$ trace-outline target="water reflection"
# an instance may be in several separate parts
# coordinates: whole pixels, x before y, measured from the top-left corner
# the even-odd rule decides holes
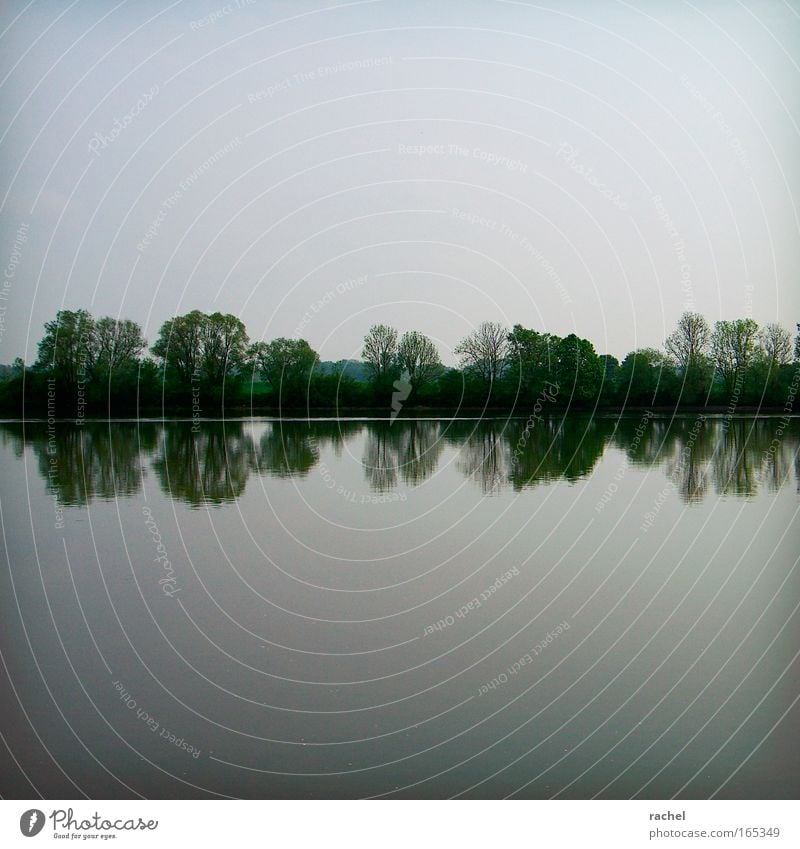
[[[532,426],[525,420],[495,421],[448,428],[448,439],[460,450],[457,465],[464,475],[474,480],[485,494],[498,493],[509,484],[515,491],[557,480],[575,481],[588,476],[592,472],[614,431],[614,421],[609,419],[571,416],[563,419],[555,418],[534,422]]]
[[[251,474],[283,478],[307,476],[326,451],[342,457],[345,449],[360,457],[363,476],[371,490],[385,493],[399,486],[419,486],[439,469],[444,451],[453,451],[453,467],[487,495],[530,488],[558,480],[576,481],[590,475],[609,446],[624,454],[624,463],[661,470],[687,503],[701,501],[711,490],[719,495],[751,496],[762,490],[773,492],[792,482],[800,489],[800,421],[792,419],[745,417],[730,419],[687,416],[671,420],[646,414],[642,417],[569,417],[536,421],[532,428],[523,420],[460,420],[207,422],[193,426],[187,422],[153,423],[89,422],[78,428],[69,423],[0,424],[0,442],[19,456],[29,451],[44,482],[63,505],[82,505],[93,500],[137,494],[150,468],[165,495],[193,506],[224,504],[241,496]]]
[[[791,420],[787,426],[784,419],[763,417],[719,418],[686,417],[670,421],[666,419],[652,419],[644,429],[639,420],[622,419],[614,435],[614,445],[626,452],[633,463],[653,467],[662,467],[686,502],[701,501],[710,485],[720,495],[755,496],[761,488],[774,492],[784,485],[794,476],[797,481],[800,470],[797,451],[800,434],[800,420]]]
[[[385,492],[395,487],[399,481],[412,486],[420,484],[435,472],[444,446],[440,433],[441,422],[432,420],[406,420],[391,422],[368,422],[366,440],[362,463],[366,479],[374,491]]]
[[[258,443],[258,451],[252,458],[251,468],[258,472],[271,474],[278,477],[306,476],[319,459],[320,447],[316,437],[312,436],[308,429],[293,423],[276,422],[267,425]]]
[[[184,423],[177,422],[165,425],[151,464],[163,491],[178,500],[194,506],[223,503],[234,500],[243,493],[250,473],[251,459],[254,453],[252,437],[241,422],[207,423],[194,430]]]
[[[135,494],[140,490],[143,478],[146,474],[145,458],[152,455],[158,442],[158,427],[154,424],[112,423],[93,423],[80,428],[70,424],[56,423],[53,427],[37,424],[3,424],[0,430],[0,444],[11,447],[17,457],[22,457],[26,446],[31,449],[41,476],[61,504],[69,506],[83,505],[97,498],[106,499]]]
[[[489,421],[484,423],[474,422],[453,422],[448,425],[446,436],[447,441],[459,451],[455,466],[462,474],[476,483],[484,494],[492,494],[499,491],[508,477],[508,458],[502,422]]]

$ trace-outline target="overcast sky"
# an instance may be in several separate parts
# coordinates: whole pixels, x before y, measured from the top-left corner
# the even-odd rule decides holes
[[[243,318],[253,339],[300,335],[326,360],[359,356],[363,335],[373,322],[420,330],[434,337],[447,364],[456,341],[483,319],[590,338],[598,351],[621,356],[635,347],[659,346],[685,308],[716,319],[748,316],[792,328],[800,318],[800,155],[800,8],[796,2],[654,2],[530,2],[374,0],[333,4],[319,0],[174,2],[4,2],[2,29],[2,253],[0,362],[33,357],[43,324],[61,307],[138,320],[151,342],[165,318],[194,309],[231,312]]]

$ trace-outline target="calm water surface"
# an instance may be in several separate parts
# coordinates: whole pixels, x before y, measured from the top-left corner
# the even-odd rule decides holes
[[[366,797],[671,798],[797,798],[800,671],[798,659],[800,419],[664,417],[555,418],[529,429],[517,420],[275,421],[182,422],[0,425],[4,724],[16,762],[7,761],[4,795],[22,797]]]

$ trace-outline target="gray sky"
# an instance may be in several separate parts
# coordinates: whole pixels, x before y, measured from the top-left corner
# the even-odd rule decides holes
[[[46,2],[6,2],[2,22],[2,254],[0,363],[34,355],[42,324],[64,306],[140,321],[151,342],[165,318],[195,308],[237,313],[254,339],[301,335],[326,359],[357,356],[368,325],[381,321],[430,334],[448,364],[457,340],[484,318],[592,339],[599,354],[660,345],[684,308],[714,319],[750,316],[792,328],[800,317],[799,158],[800,8],[796,2],[553,2],[547,10],[526,2],[303,2]]]

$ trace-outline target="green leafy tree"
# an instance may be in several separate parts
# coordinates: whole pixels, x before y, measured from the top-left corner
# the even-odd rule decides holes
[[[616,381],[620,367],[620,363],[618,359],[612,355],[608,354],[598,355],[604,367],[604,374],[605,380],[612,384]]]
[[[397,363],[400,370],[408,373],[408,377],[414,392],[418,392],[432,382],[438,375],[442,368],[440,359],[435,345],[427,336],[416,331],[410,331],[403,334],[397,347]]]
[[[164,322],[160,328],[158,338],[151,347],[152,353],[159,359],[166,370],[174,372],[181,384],[185,387],[194,379],[199,379],[202,365],[204,328],[206,316],[197,309],[185,315],[175,317]]]
[[[570,400],[574,403],[586,404],[596,400],[602,385],[604,374],[604,367],[593,346],[588,340],[582,339],[573,334],[569,334],[558,342],[556,349],[557,365],[555,375],[563,401]]]
[[[756,349],[758,326],[754,320],[748,318],[729,321],[716,321],[711,343],[715,366],[728,394],[741,391],[747,368],[751,363]]]
[[[160,360],[165,370],[167,380],[178,392],[185,393],[190,385],[197,391],[202,390],[205,396],[217,400],[223,391],[226,381],[238,375],[246,362],[249,339],[243,322],[234,315],[217,312],[209,315],[196,310],[189,313],[165,321],[160,329],[158,338],[151,348],[152,353]]]
[[[249,355],[254,365],[271,388],[276,397],[283,403],[294,403],[299,401],[308,388],[312,371],[319,360],[317,353],[312,349],[306,340],[298,339],[279,338],[268,342],[258,342],[251,346]]]
[[[233,315],[216,312],[206,317],[202,324],[201,337],[202,348],[201,371],[204,380],[214,387],[221,387],[229,377],[238,373],[246,361],[249,339],[245,326],[241,320]]]
[[[511,385],[510,390],[515,395],[517,387],[520,396],[524,401],[529,402],[539,396],[547,383],[553,380],[557,363],[557,353],[560,340],[557,336],[528,329],[516,324],[508,335],[508,346],[506,378]]]
[[[777,323],[768,323],[758,332],[757,347],[748,370],[748,400],[757,403],[778,403],[781,397],[780,382],[781,370],[786,368],[793,360],[793,346],[791,334]]]
[[[110,373],[112,369],[135,365],[146,348],[146,341],[142,334],[141,328],[136,322],[125,319],[121,320],[110,317],[105,317],[98,320],[95,324],[94,332],[95,348],[95,367],[105,373]]]
[[[70,311],[62,310],[57,313],[56,318],[44,325],[45,334],[38,345],[38,357],[35,368],[52,374],[69,394],[77,387],[78,383],[86,380],[93,366],[96,353],[95,340],[95,323],[90,313],[85,310]]]
[[[674,364],[664,353],[652,348],[643,348],[629,353],[624,359],[620,367],[618,379],[618,397],[623,403],[652,404],[659,394],[664,395],[664,385],[667,375],[671,375]]]
[[[598,355],[604,370],[601,396],[604,403],[612,403],[615,399],[618,387],[620,367],[619,359],[609,354]]]

